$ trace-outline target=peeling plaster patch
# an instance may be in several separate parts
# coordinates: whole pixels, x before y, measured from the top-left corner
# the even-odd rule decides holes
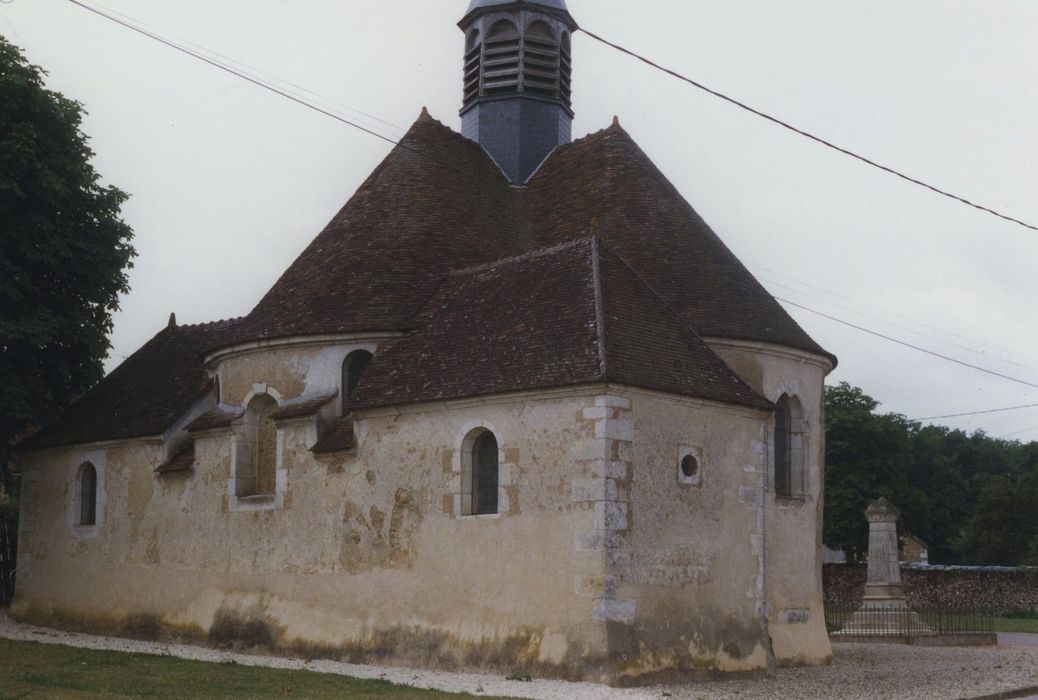
[[[610,407],[628,410],[631,408],[631,403],[630,399],[613,395],[602,395],[595,398],[595,405],[601,407]]]
[[[587,532],[578,533],[576,547],[577,551],[584,552],[596,552],[617,547],[620,541],[620,535],[614,531],[600,530],[585,531]]]
[[[590,479],[574,479],[571,486],[572,494],[572,500],[577,503],[603,501],[614,501],[618,499],[618,488],[616,483],[613,479],[603,478],[592,478]]]
[[[576,595],[581,598],[594,599],[598,599],[607,598],[612,599],[616,597],[617,585],[615,576],[598,575],[594,576],[574,576],[574,590]]]
[[[595,601],[591,619],[598,621],[630,621],[634,619],[635,615],[635,600],[622,600],[600,599]]]
[[[739,492],[739,500],[742,504],[756,507],[761,505],[763,501],[763,496],[761,492],[758,488],[750,487],[740,487]]]
[[[613,531],[626,530],[628,525],[628,506],[626,503],[616,502],[601,501],[595,503],[595,528],[601,530],[609,530]]]
[[[780,620],[786,623],[792,624],[801,623],[806,623],[810,621],[811,617],[810,611],[805,609],[787,609],[780,611],[779,616]]]

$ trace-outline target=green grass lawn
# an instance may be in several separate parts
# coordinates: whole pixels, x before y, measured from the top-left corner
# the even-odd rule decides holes
[[[230,663],[207,663],[162,656],[90,650],[31,642],[0,640],[0,699],[22,698],[75,699],[119,697],[190,698],[385,698],[392,700],[441,700],[477,697],[410,688],[382,681],[362,680],[327,674],[248,667]]]
[[[1038,619],[1016,618],[995,618],[994,625],[996,632],[1013,633],[1038,633]]]

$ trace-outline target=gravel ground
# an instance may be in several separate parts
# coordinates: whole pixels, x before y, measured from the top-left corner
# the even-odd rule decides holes
[[[934,648],[888,645],[834,644],[835,662],[826,668],[781,669],[775,678],[757,681],[731,681],[623,690],[589,684],[542,680],[530,682],[508,681],[497,675],[464,674],[339,663],[327,661],[307,661],[224,652],[206,648],[76,634],[14,623],[0,610],[0,638],[76,646],[86,648],[177,656],[186,659],[214,662],[233,661],[243,665],[314,671],[368,679],[376,678],[423,688],[546,700],[613,700],[674,698],[680,700],[819,698],[906,700],[974,698],[1027,688],[1038,693],[1038,647],[1002,646],[972,648]]]

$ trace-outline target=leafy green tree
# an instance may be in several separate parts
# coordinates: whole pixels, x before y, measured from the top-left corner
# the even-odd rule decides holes
[[[984,486],[975,510],[967,524],[957,546],[964,560],[973,564],[990,565],[1017,565],[1026,563],[1031,555],[1032,546],[1038,536],[1038,523],[1034,514],[1035,504],[1038,500],[1038,474],[1028,474],[1016,479],[1004,476],[992,476]]]
[[[120,207],[128,196],[115,187],[104,186],[90,162],[93,153],[81,128],[83,106],[44,87],[44,71],[28,63],[19,49],[0,36],[0,284],[0,476],[5,475],[12,440],[51,417],[101,378],[119,294],[129,291],[126,272],[136,251],[131,247],[132,230],[120,219]]]
[[[912,526],[927,515],[925,499],[911,488],[907,476],[907,469],[911,459],[909,436],[910,423],[902,416],[894,414],[879,415],[874,412],[879,403],[861,390],[844,382],[837,386],[826,388],[826,491],[824,521],[824,540],[829,546],[843,550],[852,561],[860,560],[867,551],[867,527],[864,512],[870,503],[881,496],[887,498],[902,510],[904,520]]]

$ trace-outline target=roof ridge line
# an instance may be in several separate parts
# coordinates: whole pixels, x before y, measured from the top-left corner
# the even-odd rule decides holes
[[[190,329],[199,329],[224,324],[228,324],[244,320],[247,316],[239,316],[230,318],[193,324],[179,324],[173,327],[177,330]]]
[[[593,235],[571,240],[552,246],[538,249],[521,254],[465,268],[456,269],[449,272],[449,277],[457,277],[476,273],[553,254],[557,252],[587,243],[588,239],[594,239]]]
[[[596,236],[591,236],[591,247],[594,302],[595,308],[596,338],[598,349],[601,376],[606,379],[608,375],[607,364],[606,341],[603,299],[598,244],[600,244]]]
[[[653,298],[678,324],[682,328],[707,349],[728,371],[733,378],[751,392],[770,404],[772,403],[759,392],[747,383],[717,354],[688,321],[663,299],[661,295],[616,251],[604,241],[600,241],[602,248],[608,251],[619,260],[622,265],[649,291]]]

